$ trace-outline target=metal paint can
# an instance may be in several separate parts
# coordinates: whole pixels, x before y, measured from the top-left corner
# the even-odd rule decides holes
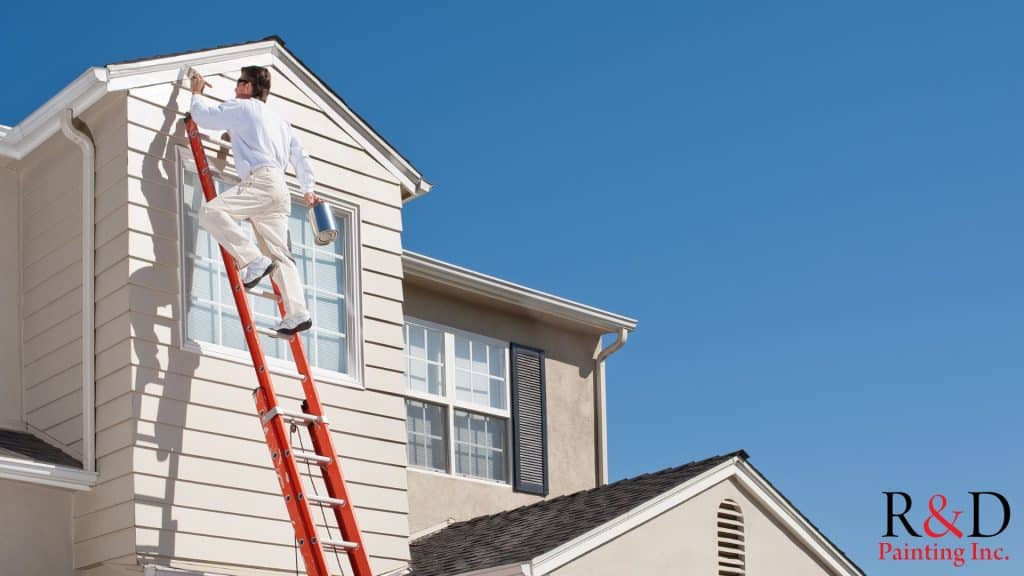
[[[326,202],[320,201],[308,208],[308,219],[313,230],[316,244],[322,246],[328,245],[337,238],[339,231],[332,211]]]

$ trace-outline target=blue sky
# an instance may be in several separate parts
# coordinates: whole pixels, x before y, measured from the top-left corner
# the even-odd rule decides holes
[[[610,461],[614,479],[739,449],[829,537],[870,574],[914,575],[959,573],[947,564],[902,565],[875,560],[884,524],[882,490],[902,490],[915,495],[914,519],[922,523],[927,496],[941,491],[964,509],[970,490],[997,490],[1019,505],[1024,478],[1020,446],[1024,371],[1024,276],[1021,265],[1024,165],[1022,4],[1008,2],[689,2],[428,2],[338,3],[326,10],[248,1],[245,11],[219,4],[146,4],[9,4],[0,46],[8,56],[0,123],[14,125],[89,66],[276,35],[421,170],[436,189],[405,209],[406,248],[640,319],[640,327],[609,365]],[[1014,524],[990,545],[1006,546],[1012,561],[958,569],[972,575],[1021,573],[1024,556],[1022,529]]]

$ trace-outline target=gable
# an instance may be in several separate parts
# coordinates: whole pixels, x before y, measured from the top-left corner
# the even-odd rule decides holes
[[[57,114],[70,107],[77,116],[107,93],[117,91],[138,91],[140,100],[182,111],[186,111],[190,95],[184,85],[186,68],[192,67],[215,80],[211,95],[224,99],[233,97],[233,80],[243,65],[260,65],[272,68],[274,100],[284,109],[284,117],[300,129],[300,137],[313,156],[325,147],[342,156],[344,165],[387,184],[398,182],[402,201],[424,195],[431,187],[415,168],[361,118],[335,93],[286,49],[278,38],[270,38],[262,41],[120,63],[89,70],[23,121],[0,137],[0,154],[17,159],[23,157],[58,129]],[[163,94],[159,90],[161,84],[167,89]]]
[[[553,576],[572,576],[612,574],[671,574],[684,566],[694,574],[718,574],[718,541],[716,525],[718,507],[723,500],[730,499],[738,503],[743,515],[746,572],[777,576],[817,576],[834,573],[821,563],[750,497],[734,479],[725,479],[689,500],[685,501],[610,541],[549,572]]]

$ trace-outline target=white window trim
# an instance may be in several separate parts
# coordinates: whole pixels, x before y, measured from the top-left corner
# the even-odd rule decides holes
[[[447,432],[446,447],[448,461],[447,471],[443,472],[430,468],[425,468],[409,465],[410,470],[446,477],[477,481],[487,484],[512,487],[514,472],[513,437],[511,402],[510,355],[510,343],[487,336],[410,316],[405,316],[403,326],[404,333],[406,324],[413,324],[439,331],[443,334],[445,367],[444,376],[445,395],[441,396],[412,390],[406,387],[404,393],[406,398],[442,406],[445,410]],[[457,400],[455,396],[455,386],[454,382],[455,362],[454,335],[460,335],[475,341],[502,348],[505,356],[505,409],[498,409]],[[459,410],[503,419],[505,423],[505,445],[504,449],[506,480],[495,480],[456,472],[455,457],[455,410]],[[408,363],[408,351],[403,349],[403,361]]]
[[[363,325],[361,287],[360,238],[361,220],[358,206],[339,199],[320,194],[336,212],[342,212],[347,225],[347,234],[344,258],[346,262],[345,285],[346,322],[350,373],[346,374],[311,366],[312,376],[316,381],[361,389],[365,389],[365,382],[363,358]],[[180,316],[178,323],[180,337],[179,346],[182,350],[230,362],[251,366],[252,360],[249,351],[213,343],[194,341],[188,338],[185,274],[181,272],[178,277]],[[179,239],[184,239],[185,222],[183,188],[185,170],[198,173],[191,150],[177,145],[177,172],[176,195],[179,208],[178,221]],[[295,366],[292,361],[266,356],[267,367],[272,375],[291,376],[295,374]],[[231,183],[237,183],[241,180],[232,172],[219,170],[209,166],[212,177]],[[286,179],[292,200],[301,200],[302,196],[294,179],[286,174]],[[179,242],[178,259],[182,272],[186,265],[185,244],[183,240]]]

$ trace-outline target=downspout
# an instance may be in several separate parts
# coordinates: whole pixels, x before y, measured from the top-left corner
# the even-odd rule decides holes
[[[90,137],[73,125],[73,109],[67,108],[61,112],[60,123],[62,133],[82,150],[82,351],[83,380],[82,385],[82,420],[83,424],[82,451],[83,469],[88,472],[96,472],[95,445],[95,413],[94,288],[94,221],[95,173],[95,147]]]
[[[595,433],[597,437],[596,456],[596,474],[599,487],[608,483],[607,442],[605,360],[618,350],[624,346],[628,338],[628,330],[624,328],[619,328],[616,340],[606,348],[602,349],[595,360],[594,378],[595,394]]]

